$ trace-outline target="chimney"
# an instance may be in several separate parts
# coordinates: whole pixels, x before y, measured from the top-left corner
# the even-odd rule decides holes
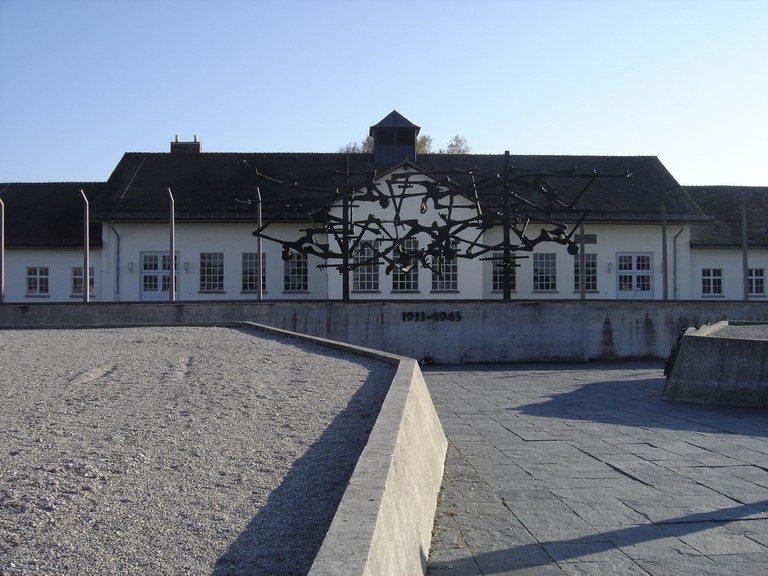
[[[178,135],[176,135],[175,140],[170,143],[170,152],[173,154],[198,154],[202,152],[202,144],[198,139],[197,135],[194,136],[194,141],[190,142],[180,141]]]

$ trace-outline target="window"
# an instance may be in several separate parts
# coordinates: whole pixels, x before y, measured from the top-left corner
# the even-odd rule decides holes
[[[289,292],[304,292],[308,291],[308,259],[306,254],[293,252],[288,260],[284,260],[284,291]]]
[[[722,269],[710,268],[704,268],[702,271],[702,295],[722,295]]]
[[[379,290],[379,269],[378,260],[375,255],[376,251],[374,245],[365,242],[355,252],[352,259],[352,265],[353,269],[352,278],[352,290],[372,292]]]
[[[433,271],[432,278],[432,291],[458,291],[458,264],[456,256],[449,258],[445,256],[432,256],[432,267]],[[457,245],[454,243],[452,247],[455,251]]]
[[[535,253],[533,256],[533,291],[555,291],[557,287],[556,284],[556,253]]]
[[[617,297],[620,299],[639,299],[652,298],[652,254],[647,253],[643,254],[623,253],[625,254],[617,254]]]
[[[503,291],[504,287],[504,273],[503,252],[494,252],[491,261],[493,266],[492,273],[492,291]],[[516,270],[515,257],[513,254],[512,261],[509,265],[510,277],[510,288],[512,291],[516,290]]]
[[[748,271],[748,291],[749,295],[765,295],[764,276],[764,269],[760,268],[750,268]]]
[[[242,292],[258,292],[258,253],[250,252],[248,253],[242,253]],[[266,291],[266,267],[265,254],[262,253],[261,262],[261,283],[262,291]]]
[[[72,296],[83,296],[83,267],[72,267]],[[89,295],[93,295],[94,291],[94,268],[89,266]]]
[[[49,271],[48,267],[27,267],[27,295],[33,296],[38,295],[49,295]]]
[[[200,292],[224,292],[224,254],[220,252],[214,253],[200,253]]]
[[[597,291],[597,253],[585,253],[585,291]],[[581,291],[580,274],[581,269],[580,262],[580,255],[578,254],[574,256],[574,291]]]
[[[409,258],[414,254],[418,253],[418,239],[414,238],[405,239],[401,244],[401,261],[404,266],[412,266],[407,272],[400,268],[395,267],[392,274],[393,291],[406,292],[414,292],[418,291],[418,273],[419,271],[418,260]]]

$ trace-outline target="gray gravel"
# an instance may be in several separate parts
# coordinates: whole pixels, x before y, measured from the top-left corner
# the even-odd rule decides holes
[[[745,339],[756,340],[768,340],[768,323],[741,323],[729,324],[718,330],[711,335],[723,338]]]
[[[303,342],[235,329],[186,327],[35,331],[0,331],[0,416],[4,431],[0,438],[0,574],[155,575],[306,575],[320,545],[394,373],[394,367],[377,361],[347,355]]]

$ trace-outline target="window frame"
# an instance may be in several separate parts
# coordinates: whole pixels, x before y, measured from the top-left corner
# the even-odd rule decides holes
[[[504,288],[504,275],[503,252],[493,252],[491,260],[492,269],[491,286],[492,292],[503,292]],[[513,253],[510,268],[510,288],[512,292],[516,291],[516,283],[517,277],[516,270],[517,266],[516,261],[516,257]]]
[[[283,293],[307,293],[309,290],[308,257],[305,253],[294,251],[289,259],[284,259],[284,274]]]
[[[76,297],[83,297],[83,266],[72,266],[71,287],[71,296]],[[93,266],[89,266],[89,297],[94,295],[95,289],[95,271]]]
[[[701,291],[702,297],[718,297],[723,295],[723,281],[722,268],[707,267],[701,269]]]
[[[258,268],[259,252],[243,252],[241,255],[241,293],[258,293],[258,283],[257,276],[259,271]],[[261,290],[263,294],[267,289],[266,276],[266,254],[261,252]]]
[[[403,293],[419,293],[419,263],[417,259],[413,264],[410,270],[406,272],[395,266],[392,272],[392,292]],[[400,246],[406,253],[413,254],[418,253],[418,238],[408,238],[400,242]]]
[[[458,277],[458,254],[449,259],[442,255],[438,256],[433,256],[431,261],[432,269],[431,292],[436,293],[450,293],[459,292]],[[455,251],[458,247],[458,243],[454,241],[452,246]]]
[[[224,282],[225,277],[224,256],[224,252],[201,252],[199,262],[199,293],[225,293]]]
[[[354,252],[352,256],[352,278],[351,291],[358,293],[378,293],[380,290],[380,271],[379,260],[376,255],[378,246],[378,241],[363,241],[359,247]]]
[[[584,252],[585,262],[585,292],[598,292],[598,278],[597,253]],[[580,262],[581,255],[577,253],[574,257],[574,292],[580,292],[581,288],[580,283],[580,273],[581,269]]]
[[[765,296],[765,268],[748,268],[748,296]]]
[[[550,293],[557,292],[557,254],[552,252],[545,253],[533,253],[533,274],[532,278],[533,286],[533,292],[548,292]]]
[[[26,269],[26,296],[31,297],[46,297],[50,295],[50,270],[48,266],[28,266]]]

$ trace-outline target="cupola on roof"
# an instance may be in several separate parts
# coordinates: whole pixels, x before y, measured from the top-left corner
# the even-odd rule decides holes
[[[403,160],[416,161],[416,139],[420,128],[396,111],[392,112],[375,125],[370,127],[369,135],[373,138],[374,164],[390,164],[399,162]]]

